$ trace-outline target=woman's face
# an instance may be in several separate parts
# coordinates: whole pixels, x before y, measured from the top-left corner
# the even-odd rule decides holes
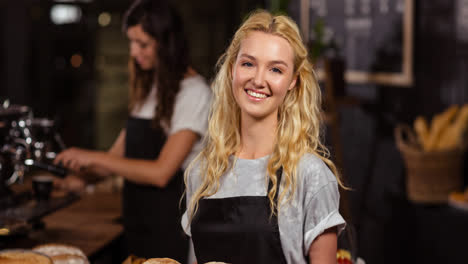
[[[156,40],[151,36],[145,32],[140,24],[133,26],[128,28],[127,32],[127,36],[129,40],[130,50],[130,56],[135,59],[135,62],[144,70],[150,70],[155,68],[156,64]]]
[[[276,117],[279,106],[283,103],[285,97],[288,91],[294,87],[296,83],[293,64],[294,54],[293,48],[284,38],[270,34],[255,31],[248,34],[246,38],[242,40],[239,52],[233,68],[233,73],[232,88],[235,99],[241,110],[243,117],[251,117],[257,120],[274,116]]]

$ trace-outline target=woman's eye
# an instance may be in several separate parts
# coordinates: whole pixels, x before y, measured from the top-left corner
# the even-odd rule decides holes
[[[253,64],[249,62],[245,62],[240,65],[244,66],[249,67],[253,66]]]
[[[280,69],[275,67],[276,68],[272,68],[272,71],[276,73],[280,73],[281,75],[282,71]]]

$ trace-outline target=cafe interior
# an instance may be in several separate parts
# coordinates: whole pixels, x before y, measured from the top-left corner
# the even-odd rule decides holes
[[[233,35],[249,13],[259,9],[288,15],[296,22],[309,53],[322,94],[324,140],[347,188],[340,188],[340,212],[346,221],[346,228],[338,236],[337,263],[467,263],[468,213],[468,161],[466,153],[468,136],[468,0],[249,0],[170,0],[182,19],[190,53],[190,66],[210,84],[216,73],[216,63],[230,43]],[[122,190],[126,182],[117,174],[103,180],[89,180],[78,190],[65,190],[44,179],[68,177],[70,170],[53,160],[59,153],[71,147],[106,151],[111,147],[129,117],[129,41],[123,26],[124,12],[136,0],[0,0],[0,263],[144,263],[141,257],[123,250]],[[45,255],[54,262],[2,262],[2,255],[13,252]],[[76,257],[63,262],[54,257],[54,247]]]

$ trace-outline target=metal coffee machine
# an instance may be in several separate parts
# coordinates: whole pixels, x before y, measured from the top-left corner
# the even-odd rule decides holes
[[[64,145],[59,134],[56,131],[53,120],[43,119],[34,119],[32,110],[28,106],[10,105],[8,100],[0,104],[0,197],[8,193],[8,186],[23,181],[25,173],[34,169],[42,169],[53,173],[59,176],[65,176],[66,170],[58,166],[51,165],[56,154],[64,149]]]
[[[12,227],[11,223],[20,223],[27,224],[31,222],[36,221],[41,217],[68,204],[76,199],[76,195],[70,195],[48,201],[40,204],[33,201],[32,190],[18,193],[11,190],[14,184],[22,184],[29,172],[33,172],[36,170],[43,170],[63,178],[68,172],[62,167],[54,165],[53,161],[57,153],[63,150],[65,147],[61,138],[55,127],[54,120],[34,118],[31,108],[27,106],[17,105],[10,105],[8,99],[0,104],[0,230],[7,230],[6,234],[10,234],[15,231]]]

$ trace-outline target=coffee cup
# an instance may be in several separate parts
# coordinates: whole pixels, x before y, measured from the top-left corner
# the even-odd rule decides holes
[[[53,178],[52,176],[44,175],[37,175],[39,176],[34,176],[32,179],[32,185],[35,199],[39,202],[49,200],[53,186]]]

